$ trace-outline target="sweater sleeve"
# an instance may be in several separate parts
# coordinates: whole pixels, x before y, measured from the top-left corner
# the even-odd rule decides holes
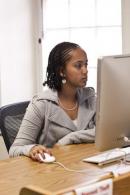
[[[37,138],[40,132],[42,125],[43,127],[44,119],[44,103],[39,101],[38,102],[35,96],[29,105],[26,112],[24,117],[17,135],[14,141],[14,142],[10,148],[9,153],[9,154],[11,157],[15,156],[24,155],[28,156],[30,149],[35,145],[36,145]],[[42,107],[42,115],[40,111]]]
[[[9,156],[11,157],[18,156],[22,155],[29,156],[29,152],[34,145],[35,147],[35,144],[30,145],[32,144],[28,145],[26,145],[20,146],[16,145],[12,145],[9,151]]]
[[[57,144],[60,145],[76,144],[85,143],[90,143],[94,142],[95,138],[95,128],[92,129],[82,130],[70,133],[71,134],[68,134],[58,141]]]

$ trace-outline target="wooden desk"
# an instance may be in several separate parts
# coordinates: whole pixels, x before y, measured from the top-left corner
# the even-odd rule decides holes
[[[29,185],[33,185],[51,192],[56,193],[59,191],[67,192],[73,190],[74,188],[84,184],[92,179],[99,169],[97,166],[82,162],[82,159],[90,155],[97,153],[94,144],[81,144],[79,145],[71,145],[59,147],[52,149],[53,154],[56,158],[56,160],[62,163],[66,166],[71,169],[75,169],[79,170],[83,169],[87,169],[87,171],[83,173],[71,172],[65,170],[61,167],[56,164],[47,164],[35,162],[30,159],[26,157],[19,157],[6,160],[0,161],[0,195],[18,195],[21,188]],[[114,182],[114,195],[130,195],[130,174],[125,174],[125,175],[113,180]]]

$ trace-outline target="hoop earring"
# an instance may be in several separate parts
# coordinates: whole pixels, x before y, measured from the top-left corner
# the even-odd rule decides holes
[[[62,80],[62,84],[65,84],[66,83],[66,79],[64,77]]]

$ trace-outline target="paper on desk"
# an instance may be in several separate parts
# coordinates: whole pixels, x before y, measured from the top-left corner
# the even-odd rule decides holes
[[[108,179],[106,180],[105,180],[91,184],[92,185],[88,185],[80,188],[75,189],[75,191],[76,195],[91,195],[89,194],[98,195],[105,195],[103,194],[108,195],[112,195],[113,193],[113,186],[112,179]]]
[[[121,163],[120,164],[118,163],[119,164],[110,165],[101,169],[105,172],[111,172],[116,176],[123,175],[121,174],[129,173],[130,171],[130,165],[129,164]]]

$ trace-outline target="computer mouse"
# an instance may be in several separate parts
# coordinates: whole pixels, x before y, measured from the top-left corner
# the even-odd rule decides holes
[[[51,154],[45,153],[44,154],[45,158],[41,155],[43,154],[38,154],[40,159],[41,159],[42,162],[47,163],[51,163],[55,161],[56,161],[55,157],[50,155]]]

